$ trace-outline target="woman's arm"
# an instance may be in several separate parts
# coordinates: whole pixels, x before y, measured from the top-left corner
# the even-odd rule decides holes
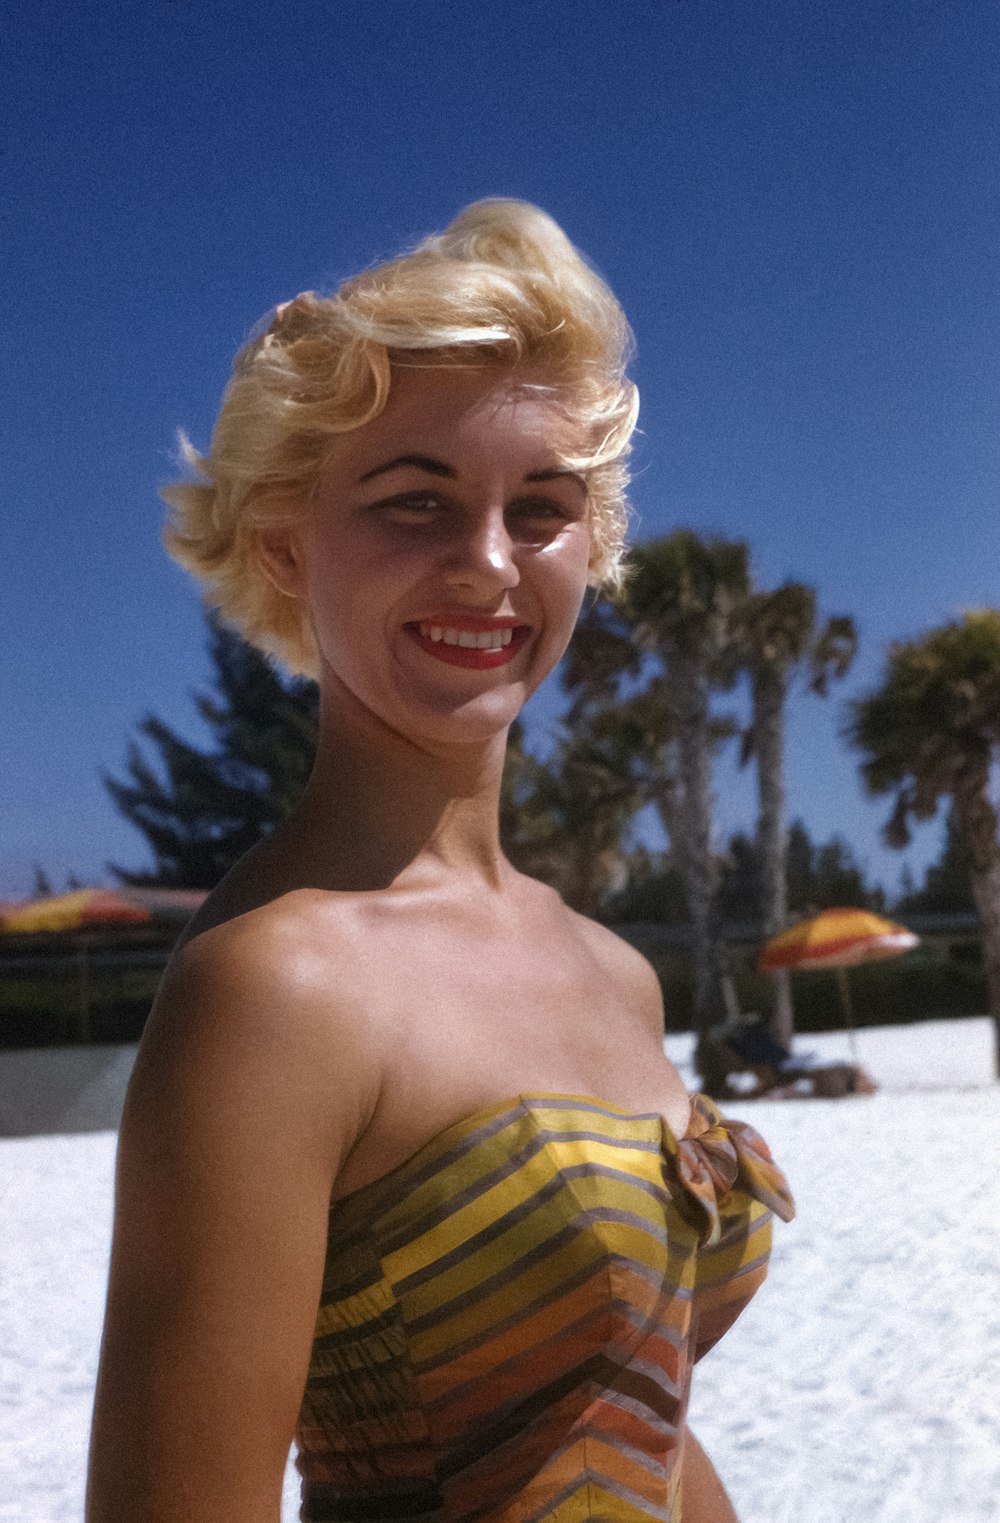
[[[114,1242],[91,1445],[87,1493],[87,1523],[278,1523],[284,1469],[303,1390],[323,1272],[330,1187],[340,1163],[363,1126],[365,1088],[350,1033],[337,1031],[328,991],[312,990],[307,958],[291,977],[280,946],[258,925],[251,936],[224,926],[189,943],[164,986],[143,1039],[125,1106],[119,1145]]]
[[[682,1497],[683,1523],[738,1523],[738,1518],[722,1483],[710,1460],[689,1428],[685,1435],[682,1453]]]

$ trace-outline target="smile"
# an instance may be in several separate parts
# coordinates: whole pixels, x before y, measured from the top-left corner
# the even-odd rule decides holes
[[[530,626],[510,624],[477,629],[459,628],[448,624],[432,622],[420,622],[405,625],[406,631],[425,652],[443,662],[468,668],[491,669],[504,665],[516,655],[530,635]]]
[[[426,624],[419,624],[420,635],[436,643],[443,641],[446,645],[459,646],[469,649],[498,649],[511,643],[513,628],[499,628],[482,631],[463,630]]]

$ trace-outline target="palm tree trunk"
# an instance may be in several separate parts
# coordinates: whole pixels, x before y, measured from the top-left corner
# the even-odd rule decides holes
[[[972,756],[957,777],[953,795],[959,829],[969,852],[973,895],[980,919],[989,1008],[995,1030],[995,1073],[1000,1079],[1000,830],[997,812],[990,798],[991,769],[989,751]]]
[[[773,936],[785,928],[787,921],[787,849],[786,794],[784,771],[784,711],[786,692],[784,679],[781,673],[765,667],[755,672],[753,682],[753,727],[758,786],[758,820],[757,839],[763,895],[762,912],[767,937]],[[774,1002],[770,1023],[771,1034],[784,1046],[790,1048],[794,1035],[794,1019],[790,976],[786,969],[773,973]]]
[[[670,664],[677,725],[679,772],[681,785],[682,817],[678,840],[681,870],[684,880],[692,930],[692,955],[694,967],[694,1019],[696,1032],[705,1035],[718,1014],[719,996],[717,959],[712,919],[714,875],[711,847],[711,818],[712,810],[709,711],[709,677],[704,665],[693,655],[679,653]]]
[[[648,791],[648,796],[654,804],[660,823],[669,843],[670,849],[676,853],[679,861],[683,855],[683,811],[680,790],[677,780],[660,778]]]
[[[994,1022],[995,1044],[994,1051],[995,1075],[1000,1079],[1000,849],[985,871],[972,871],[972,888],[980,918],[990,1014]]]

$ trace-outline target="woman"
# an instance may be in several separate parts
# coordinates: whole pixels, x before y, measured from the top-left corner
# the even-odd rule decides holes
[[[467,208],[442,236],[345,284],[333,298],[296,297],[239,359],[206,458],[188,452],[202,479],[172,488],[171,550],[206,581],[212,601],[254,642],[321,685],[319,740],[314,772],[297,810],[212,894],[170,966],[142,1043],[122,1122],[113,1256],[88,1484],[89,1523],[276,1523],[289,1440],[299,1441],[304,1519],[681,1517],[688,1523],[723,1523],[735,1515],[684,1421],[692,1360],[723,1331],[763,1277],[771,1210],[791,1211],[783,1181],[756,1135],[691,1101],[664,1054],[658,980],[635,951],[506,863],[496,833],[506,730],[566,647],[587,585],[616,585],[623,540],[625,461],[638,404],[625,370],[630,331],[618,304],[548,216],[520,202],[486,201]]]

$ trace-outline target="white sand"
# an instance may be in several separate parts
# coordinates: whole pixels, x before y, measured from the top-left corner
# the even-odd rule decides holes
[[[874,1097],[822,1102],[746,1102],[726,1108],[757,1125],[788,1174],[800,1204],[796,1222],[778,1226],[771,1278],[742,1320],[698,1368],[692,1402],[692,1423],[731,1488],[742,1523],[995,1523],[1000,1516],[1000,1106],[992,1072],[991,1029],[985,1019],[861,1031],[858,1055],[883,1087]],[[110,1223],[114,1133],[97,1132],[0,1140],[0,1523],[80,1523],[88,1426],[103,1302]],[[802,1038],[802,1048],[847,1055],[842,1037]],[[668,1037],[669,1054],[686,1066],[691,1040]],[[298,1516],[293,1474],[285,1491],[284,1523]]]

